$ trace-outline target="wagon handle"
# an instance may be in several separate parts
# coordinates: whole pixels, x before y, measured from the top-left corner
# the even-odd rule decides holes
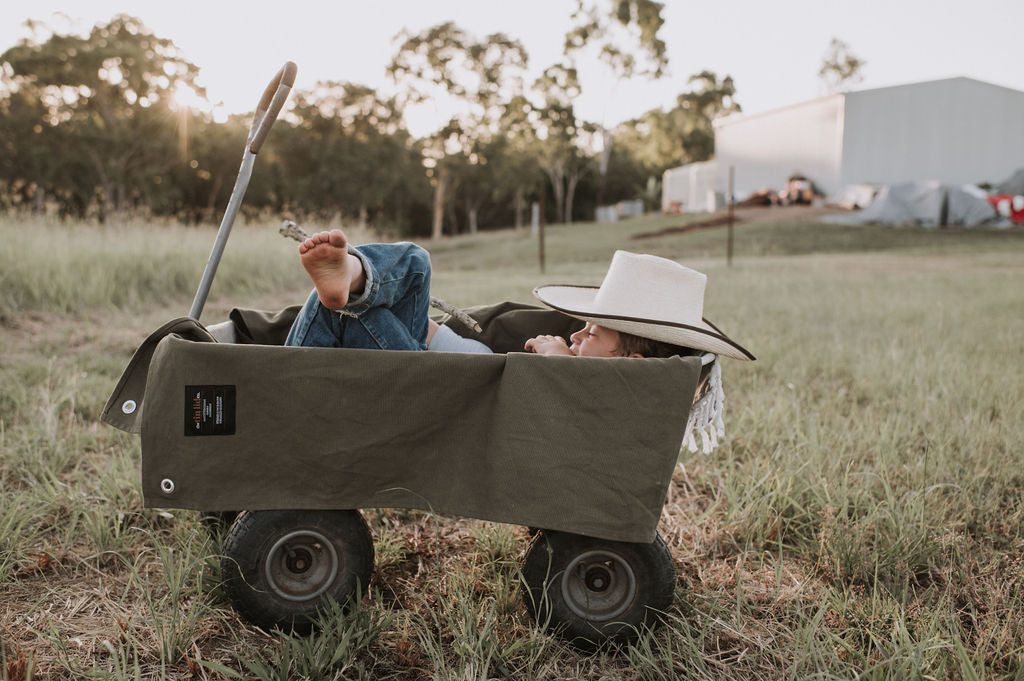
[[[270,130],[291,90],[297,70],[296,65],[290,61],[285,64],[266,88],[255,111],[237,179],[219,228],[215,243],[189,312],[189,317],[198,321],[207,298],[224,249],[250,179],[256,155]]]
[[[282,67],[266,88],[256,108],[250,131],[250,137],[249,150],[254,154],[258,153],[273,124],[276,120],[293,86],[297,70],[296,64],[288,60]]]

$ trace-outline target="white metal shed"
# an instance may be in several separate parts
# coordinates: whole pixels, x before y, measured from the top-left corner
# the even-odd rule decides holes
[[[716,165],[714,161],[706,161],[693,163],[664,171],[662,183],[662,212],[713,212],[717,208],[716,185]]]
[[[736,195],[739,200],[760,189],[781,190],[790,174],[798,171],[813,181],[828,196],[835,195],[845,186],[864,183],[891,184],[900,182],[934,180],[957,184],[984,182],[999,183],[1024,165],[1024,92],[964,77],[946,79],[837,94],[755,115],[733,115],[715,122],[716,189],[726,191],[729,165],[735,166]]]

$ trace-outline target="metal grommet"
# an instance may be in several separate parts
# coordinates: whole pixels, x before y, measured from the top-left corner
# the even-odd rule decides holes
[[[123,413],[127,415],[131,414],[135,411],[137,407],[137,403],[133,400],[129,399],[123,403],[121,408]]]
[[[166,478],[161,481],[160,486],[161,491],[166,495],[170,495],[174,492],[175,486],[174,481],[168,478]]]

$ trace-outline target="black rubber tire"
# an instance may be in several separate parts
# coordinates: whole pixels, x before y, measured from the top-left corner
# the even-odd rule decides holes
[[[369,528],[359,511],[287,511],[243,511],[233,523],[225,539],[221,566],[225,592],[234,607],[244,619],[266,630],[277,628],[305,635],[311,630],[321,603],[329,597],[342,605],[360,599],[368,586],[374,563],[374,549]]]
[[[561,532],[542,530],[534,538],[524,559],[522,592],[526,608],[533,619],[577,647],[588,651],[604,645],[631,644],[644,628],[654,628],[660,621],[659,617],[672,603],[676,577],[674,561],[660,534],[651,544],[620,542]]]

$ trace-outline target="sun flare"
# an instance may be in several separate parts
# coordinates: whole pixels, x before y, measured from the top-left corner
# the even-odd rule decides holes
[[[184,110],[186,109],[194,111],[211,112],[213,108],[212,104],[188,85],[177,84],[172,92],[172,109],[177,110]]]

